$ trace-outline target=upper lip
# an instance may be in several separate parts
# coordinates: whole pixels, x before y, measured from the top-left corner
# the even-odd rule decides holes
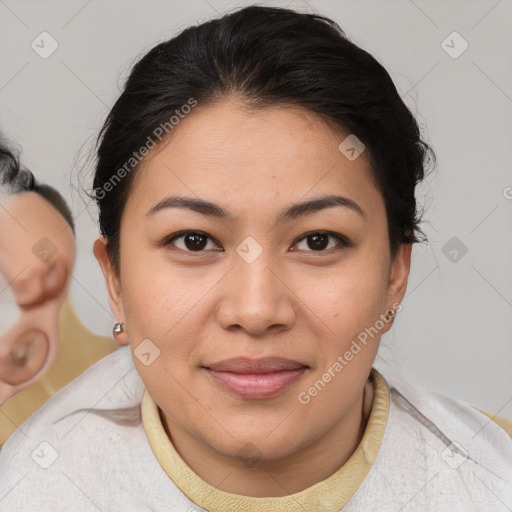
[[[268,373],[287,370],[293,370],[307,368],[308,366],[293,360],[277,357],[270,357],[258,359],[253,359],[245,357],[238,357],[214,363],[205,367],[216,372],[229,372],[245,374],[256,373]]]

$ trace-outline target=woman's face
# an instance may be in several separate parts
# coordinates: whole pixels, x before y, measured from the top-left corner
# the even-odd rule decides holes
[[[0,325],[0,403],[39,379],[53,362],[58,346],[58,325],[59,311],[67,293],[76,251],[74,238],[68,223],[51,204],[35,192],[25,192],[4,197],[0,211],[0,273],[3,284],[0,288],[0,314],[2,318]]]
[[[95,244],[95,252],[107,277],[112,307],[119,321],[124,321],[134,363],[148,391],[162,411],[169,432],[184,432],[200,444],[230,457],[256,452],[260,458],[276,459],[292,455],[324,436],[351,408],[362,391],[375,358],[381,334],[392,325],[381,320],[388,309],[396,309],[405,292],[410,260],[410,246],[403,246],[393,263],[390,258],[384,200],[371,181],[366,153],[351,161],[337,148],[346,136],[335,132],[314,115],[301,109],[274,108],[251,114],[234,102],[224,101],[213,106],[199,108],[179,123],[170,142],[145,160],[136,173],[121,221],[119,278],[111,269],[101,237]],[[354,207],[322,203],[296,206],[326,196],[341,196]],[[195,208],[175,207],[178,196],[196,204]],[[378,335],[362,335],[376,325],[380,327]]]

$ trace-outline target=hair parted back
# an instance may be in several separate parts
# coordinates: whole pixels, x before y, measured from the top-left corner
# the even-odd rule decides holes
[[[192,98],[201,106],[232,97],[240,98],[251,110],[287,105],[301,107],[320,116],[342,135],[354,134],[364,143],[370,159],[373,182],[383,195],[387,214],[390,251],[393,258],[400,244],[420,242],[426,240],[419,226],[421,217],[416,204],[415,187],[425,176],[427,162],[436,162],[435,154],[429,145],[422,140],[418,124],[398,93],[389,74],[375,58],[352,42],[336,22],[318,14],[300,13],[289,9],[257,6],[248,6],[213,20],[187,28],[171,39],[155,46],[134,65],[122,93],[110,111],[97,139],[97,160],[93,187],[95,191],[101,190],[114,174],[128,162],[135,151],[143,145],[154,130]],[[119,271],[119,238],[121,218],[136,166],[107,194],[94,194],[99,210],[99,224],[101,232],[107,239],[107,244],[114,268]]]

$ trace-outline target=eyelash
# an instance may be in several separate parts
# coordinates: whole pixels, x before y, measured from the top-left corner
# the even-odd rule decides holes
[[[314,235],[321,235],[328,236],[337,240],[339,247],[336,248],[324,249],[316,251],[312,250],[306,250],[306,252],[317,253],[325,253],[330,254],[333,249],[338,250],[350,247],[353,245],[351,241],[344,236],[328,231],[319,230],[317,231],[312,231],[305,234],[300,238],[295,241],[293,246]],[[172,242],[187,235],[201,235],[217,243],[214,239],[207,234],[201,231],[194,231],[190,230],[188,231],[182,231],[174,234],[164,239],[162,244],[166,247],[172,245]],[[193,251],[186,249],[177,248],[178,251],[194,254],[195,253],[199,254],[207,252],[205,250]]]

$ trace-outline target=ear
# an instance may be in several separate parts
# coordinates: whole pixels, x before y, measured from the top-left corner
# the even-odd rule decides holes
[[[107,247],[107,241],[105,237],[101,236],[95,240],[93,247],[93,252],[100,266],[104,276],[108,294],[109,304],[112,311],[118,322],[124,322],[125,317],[122,299],[122,294],[119,277],[113,267]],[[121,345],[127,344],[128,340],[125,331],[123,333],[116,335],[116,341]]]
[[[393,323],[396,312],[402,309],[401,303],[405,295],[409,276],[412,248],[412,244],[408,243],[402,243],[397,251],[394,259],[392,260],[389,274],[388,289],[386,303],[386,310],[385,315],[389,312],[389,320],[381,333],[387,332]]]

